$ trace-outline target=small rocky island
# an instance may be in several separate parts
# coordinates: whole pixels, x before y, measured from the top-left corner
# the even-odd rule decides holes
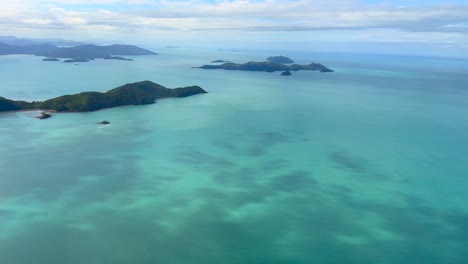
[[[286,65],[282,63],[270,62],[271,61],[256,62],[253,61],[241,64],[235,63],[230,62],[217,65],[204,65],[200,67],[193,67],[195,68],[206,69],[210,70],[215,69],[234,70],[249,71],[257,71],[272,72],[279,71],[283,72],[290,71],[309,70],[314,71],[319,71],[323,73],[328,72],[334,72],[332,70],[319,63],[313,63],[305,65],[294,64],[290,65]],[[279,58],[283,56],[276,57],[269,57],[269,59],[274,61],[280,59],[278,60],[287,61],[283,58],[290,59],[286,57],[282,58]],[[277,58],[273,60],[272,58]]]
[[[41,112],[41,115],[39,116],[37,116],[37,118],[42,119],[46,119],[52,117],[52,115],[46,112]]]
[[[49,111],[62,112],[85,112],[94,111],[107,108],[130,105],[142,105],[155,103],[156,99],[175,97],[186,97],[198,94],[208,93],[199,86],[191,86],[171,89],[149,81],[141,81],[143,82],[132,83],[121,86],[103,93],[99,92],[84,92],[72,95],[66,95],[40,102],[36,102],[16,101],[0,97],[0,112],[5,111],[31,110],[44,109]]]

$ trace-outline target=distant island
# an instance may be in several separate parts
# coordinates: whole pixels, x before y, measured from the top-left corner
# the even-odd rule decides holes
[[[78,63],[89,62],[90,60],[91,59],[83,58],[76,58],[74,59],[68,59],[63,61],[63,63]]]
[[[106,60],[117,60],[130,61],[134,61],[131,59],[125,58],[117,56],[108,56],[103,58]]]
[[[67,59],[62,62],[67,63],[81,63],[88,62],[92,60],[94,60],[94,58],[78,57],[71,59]],[[107,56],[102,59],[107,60],[114,60],[129,61],[133,61],[133,59],[130,59],[118,56]],[[46,58],[47,59],[43,59],[43,61],[60,61],[59,59],[53,58],[50,59]]]
[[[61,61],[59,59],[55,58],[45,58],[41,61],[47,61],[51,62],[56,61]]]
[[[195,67],[193,68],[210,69],[238,70],[245,71],[263,71],[268,72],[283,71],[281,72],[291,71],[308,70],[324,72],[332,72],[334,71],[318,63],[313,63],[305,65],[301,65],[297,64],[287,65],[281,63],[269,62],[271,61],[255,62],[251,61],[246,63],[241,64],[235,63],[225,63],[218,65],[204,65],[200,67]],[[270,57],[267,59],[276,60],[278,59],[270,59],[276,57]],[[279,60],[285,61],[284,58],[290,58],[285,57]]]
[[[130,45],[115,45],[101,46],[88,44],[71,47],[60,47],[50,44],[37,44],[22,46],[5,44],[0,42],[0,55],[26,54],[51,58],[60,58],[69,59],[63,62],[86,62],[97,58],[106,59],[125,60],[129,61],[132,60],[121,57],[114,57],[114,55],[127,55],[131,56],[144,55],[156,55],[158,54],[149,50]],[[68,61],[73,60],[75,61]]]
[[[267,61],[273,63],[288,64],[293,63],[295,62],[291,59],[287,57],[283,56],[271,56],[273,57],[269,57],[268,56]]]
[[[215,61],[211,61],[211,63],[228,63],[231,61],[219,60],[213,60]]]
[[[186,97],[198,94],[208,93],[199,86],[191,86],[171,89],[149,81],[143,81],[134,83],[127,84],[108,91],[104,93],[98,92],[83,92],[78,94],[61,96],[41,102],[14,101],[0,96],[0,112],[8,111],[31,110],[44,110],[60,112],[85,112],[94,111],[102,109],[128,105],[142,105],[155,103],[156,99],[176,97]]]

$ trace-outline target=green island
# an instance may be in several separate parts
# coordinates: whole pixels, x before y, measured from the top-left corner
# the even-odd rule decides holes
[[[280,56],[275,57],[269,57],[266,61],[258,62],[252,61],[240,64],[231,62],[225,63],[218,65],[204,65],[200,67],[193,67],[195,68],[206,69],[210,70],[215,69],[231,70],[250,71],[263,71],[268,72],[283,71],[281,72],[292,71],[307,70],[325,72],[332,72],[334,71],[319,63],[312,63],[305,65],[294,64],[290,65],[286,65],[283,63],[288,63],[293,60],[286,57]],[[281,60],[281,63],[276,62]]]
[[[156,99],[176,97],[186,97],[198,94],[208,93],[199,86],[191,86],[171,89],[150,81],[141,81],[143,82],[130,83],[105,92],[86,92],[70,95],[66,95],[43,101],[35,101],[31,102],[11,100],[0,96],[0,112],[9,111],[32,110],[44,110],[60,112],[85,112],[94,111],[107,108],[130,105],[142,105],[155,103]]]

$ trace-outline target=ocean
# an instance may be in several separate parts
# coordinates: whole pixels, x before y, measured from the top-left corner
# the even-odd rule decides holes
[[[58,113],[48,120],[36,120],[37,111],[0,113],[0,264],[40,264],[163,263],[170,264],[269,263],[322,263],[397,264],[466,263],[468,238],[468,62],[461,59],[386,55],[277,51],[158,48],[159,56],[133,57],[134,62],[99,60],[77,65],[42,61],[40,57],[22,55],[0,56],[0,97],[33,101],[86,91],[105,91],[127,83],[149,80],[168,87],[199,85],[209,93],[185,98],[159,100],[153,105],[120,107],[88,113]],[[277,73],[192,69],[218,59],[240,62],[263,60],[270,55],[287,55],[299,63],[319,62],[336,71],[332,73],[300,71],[287,78]],[[109,120],[111,125],[98,125],[101,120]]]

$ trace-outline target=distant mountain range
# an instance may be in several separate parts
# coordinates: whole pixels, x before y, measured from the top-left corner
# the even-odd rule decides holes
[[[10,45],[19,46],[26,46],[40,44],[49,44],[57,46],[76,46],[88,44],[93,44],[91,43],[79,41],[75,41],[60,39],[44,39],[24,38],[20,38],[13,36],[0,36],[0,42],[3,43]]]
[[[115,45],[101,46],[88,44],[71,47],[58,47],[54,45],[45,43],[41,44],[35,44],[22,46],[16,45],[11,45],[0,42],[0,55],[23,54],[27,54],[52,58],[65,58],[86,60],[100,58],[108,58],[114,55],[128,55],[132,56],[139,55],[156,55],[158,54],[149,50],[130,45]]]

